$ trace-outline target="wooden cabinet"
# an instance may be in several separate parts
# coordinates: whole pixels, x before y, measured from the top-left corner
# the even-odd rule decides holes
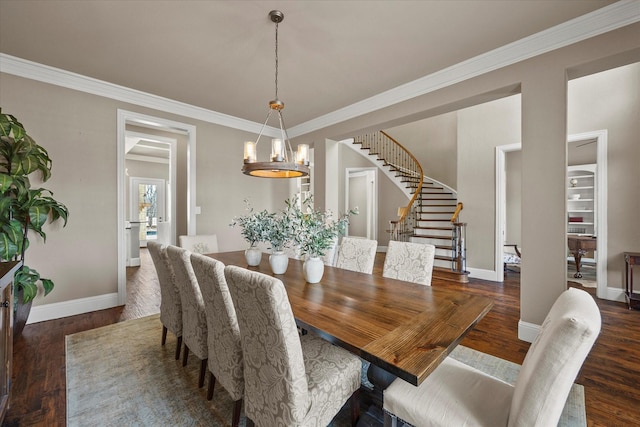
[[[13,335],[13,279],[15,271],[20,267],[21,262],[4,262],[0,264],[0,358],[1,362],[0,373],[0,425],[3,421],[9,405],[10,393],[11,389],[12,371]]]

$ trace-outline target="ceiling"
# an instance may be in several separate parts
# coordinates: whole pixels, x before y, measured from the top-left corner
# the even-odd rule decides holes
[[[286,17],[279,27],[279,98],[287,104],[283,114],[288,128],[322,116],[513,42],[614,3],[610,0],[415,1],[131,1],[0,0],[0,52],[205,109],[260,123],[265,120],[269,101],[274,98],[275,25],[267,17],[271,9],[281,10]]]

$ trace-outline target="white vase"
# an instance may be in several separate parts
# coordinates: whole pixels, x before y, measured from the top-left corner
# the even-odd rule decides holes
[[[269,261],[273,274],[284,274],[287,270],[289,259],[287,255],[282,251],[276,251],[269,256]]]
[[[254,246],[253,246],[245,250],[245,256],[248,266],[257,266],[260,264],[262,256],[262,251],[256,247]]]
[[[323,260],[319,257],[311,257],[305,260],[303,264],[303,271],[305,279],[308,283],[314,284],[320,282],[323,276],[324,270],[324,264]]]

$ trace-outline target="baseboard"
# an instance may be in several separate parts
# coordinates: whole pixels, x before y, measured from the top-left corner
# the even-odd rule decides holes
[[[117,292],[93,297],[83,298],[56,303],[33,306],[30,313],[27,323],[28,324],[55,319],[101,310],[118,306],[118,296]]]
[[[526,322],[519,320],[518,325],[518,337],[519,339],[527,342],[532,343],[538,334],[541,328],[541,325],[534,324]]]
[[[469,277],[477,279],[492,281],[498,281],[497,275],[494,270],[489,270],[473,268],[467,267],[467,271],[469,272]]]
[[[626,298],[625,293],[623,289],[619,287],[608,287],[607,286],[605,295],[601,298],[606,299],[612,301],[625,302],[626,304]]]

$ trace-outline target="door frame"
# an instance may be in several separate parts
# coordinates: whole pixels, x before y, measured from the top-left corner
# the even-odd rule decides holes
[[[126,137],[132,137],[154,142],[169,145],[170,156],[168,164],[169,170],[169,188],[165,187],[165,207],[168,203],[170,209],[165,212],[170,221],[170,237],[169,241],[171,244],[175,244],[176,229],[176,206],[175,202],[177,175],[177,139],[138,132],[130,131],[125,132]],[[125,150],[125,162],[127,157],[129,157]]]
[[[616,301],[620,300],[623,291],[619,289],[608,288],[607,250],[608,240],[607,226],[608,222],[607,213],[607,159],[608,133],[606,129],[568,135],[567,142],[595,139],[597,144],[597,172],[596,189],[598,196],[596,207],[598,237],[596,263],[597,285],[596,294],[598,298]],[[504,275],[502,264],[504,250],[503,245],[503,236],[506,214],[506,176],[505,171],[506,161],[505,156],[507,152],[521,150],[522,143],[496,146],[496,197],[495,206],[496,214],[495,257],[495,265],[496,281],[504,282]],[[565,202],[565,216],[567,215]],[[565,171],[565,181],[567,175]]]
[[[372,209],[367,209],[367,238],[371,240],[377,240],[378,222],[378,182],[377,175],[378,169],[375,167],[368,167],[364,168],[345,168],[345,210],[349,209],[350,178],[363,174],[370,178],[373,182],[371,186],[367,186],[367,201],[371,208]],[[347,229],[346,235],[349,236],[348,227]]]
[[[126,281],[126,244],[125,221],[126,216],[125,165],[126,128],[127,124],[170,132],[187,136],[187,226],[188,234],[195,234],[196,226],[196,208],[195,204],[196,194],[196,127],[192,125],[162,118],[147,115],[118,108],[117,113],[117,216],[117,273],[118,295],[118,305],[125,305],[127,296]]]

